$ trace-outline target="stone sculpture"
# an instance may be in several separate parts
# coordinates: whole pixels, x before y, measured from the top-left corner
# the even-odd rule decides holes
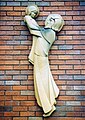
[[[54,98],[57,98],[59,94],[59,90],[54,80],[50,70],[48,58],[48,53],[52,45],[55,40],[55,34],[56,30],[58,33],[62,28],[64,24],[64,20],[62,18],[59,14],[52,14],[48,15],[48,16],[45,22],[45,27],[43,28],[40,27],[37,23],[34,18],[36,18],[38,16],[39,12],[39,10],[37,6],[35,5],[31,5],[26,8],[26,14],[24,18],[24,21],[27,25],[31,34],[33,35],[33,42],[31,51],[29,56],[29,60],[34,66],[34,82],[35,96],[37,100],[38,105],[42,108],[44,112],[43,116],[46,117],[51,115],[56,109],[55,104],[56,106],[56,99]]]

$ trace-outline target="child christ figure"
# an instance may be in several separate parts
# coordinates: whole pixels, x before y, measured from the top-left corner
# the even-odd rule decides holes
[[[26,9],[26,16],[24,18],[25,23],[26,23],[30,32],[33,36],[33,42],[31,51],[29,56],[29,60],[34,66],[34,83],[35,95],[37,102],[40,107],[42,107],[44,113],[43,116],[46,117],[50,116],[56,109],[55,104],[56,106],[56,98],[57,98],[59,94],[59,90],[57,85],[56,85],[51,72],[50,69],[49,63],[48,56],[49,51],[52,45],[55,40],[55,32],[59,32],[62,28],[64,24],[64,20],[62,18],[59,14],[52,14],[48,15],[48,16],[45,22],[45,27],[43,28],[40,27],[37,23],[34,18],[36,18],[38,16],[39,12],[39,10],[37,6],[35,5],[31,5],[33,6],[28,6]]]

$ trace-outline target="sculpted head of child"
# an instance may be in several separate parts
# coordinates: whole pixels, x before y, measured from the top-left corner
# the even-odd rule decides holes
[[[39,14],[39,7],[38,9],[37,5],[31,5],[27,7],[25,12],[27,16],[28,15],[32,17],[32,18],[36,18]]]

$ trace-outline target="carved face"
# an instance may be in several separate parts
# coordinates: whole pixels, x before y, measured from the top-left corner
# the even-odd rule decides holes
[[[45,28],[50,28],[56,31],[60,31],[64,24],[64,21],[60,15],[56,14],[50,14],[47,18],[45,22]]]
[[[45,24],[45,28],[51,28],[54,23],[54,19],[52,18],[50,18],[46,20]]]
[[[38,8],[36,5],[31,5],[33,6],[28,6],[26,9],[26,14],[31,16],[32,18],[36,18],[37,17],[39,13],[39,9]]]

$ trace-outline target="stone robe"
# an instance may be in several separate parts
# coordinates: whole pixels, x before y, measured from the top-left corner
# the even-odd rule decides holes
[[[55,106],[53,105],[57,103],[56,102],[55,98],[57,98],[59,94],[59,90],[56,84],[55,83],[55,82],[51,73],[49,65],[48,56],[49,49],[50,49],[52,44],[55,40],[55,33],[52,29],[46,28],[40,28],[39,26],[34,19],[33,20],[30,16],[26,16],[26,22],[28,27],[31,34],[33,34],[33,42],[31,51],[29,56],[29,60],[34,66],[34,82],[35,96],[37,100],[38,105],[43,108],[44,113],[47,113],[51,111],[53,106]]]

